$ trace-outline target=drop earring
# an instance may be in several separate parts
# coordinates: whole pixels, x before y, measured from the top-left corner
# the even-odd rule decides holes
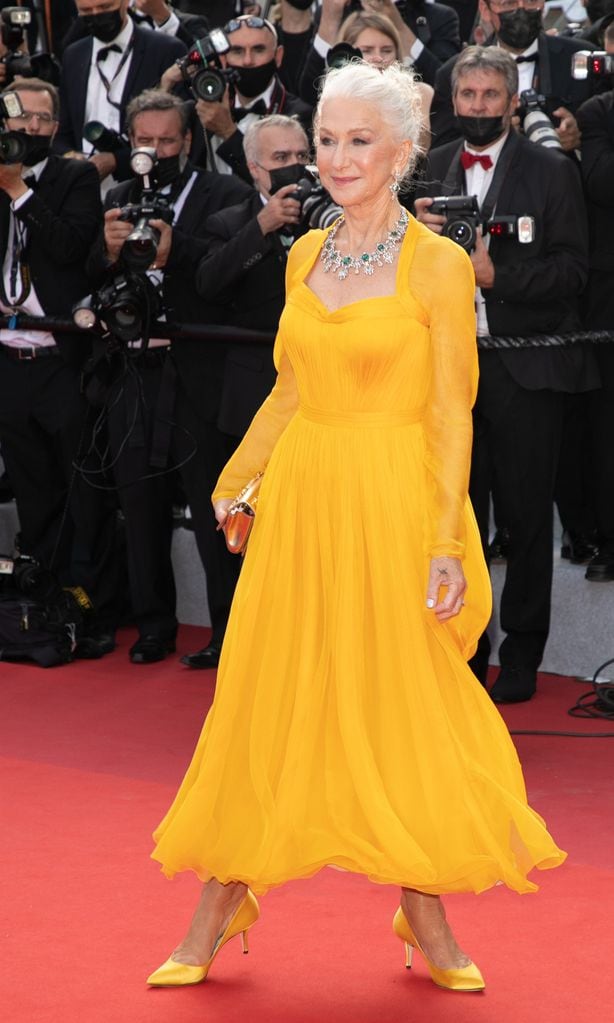
[[[394,179],[389,186],[392,196],[396,198],[399,192],[400,188],[399,180],[399,176],[398,172],[394,172]]]

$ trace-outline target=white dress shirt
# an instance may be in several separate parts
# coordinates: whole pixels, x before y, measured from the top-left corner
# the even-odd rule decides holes
[[[93,37],[92,56],[88,79],[84,123],[93,120],[102,122],[107,128],[117,131],[121,131],[121,121],[120,112],[113,104],[120,104],[132,59],[131,50],[126,57],[126,50],[131,46],[134,29],[133,21],[128,17],[127,23],[117,36],[108,45]],[[110,84],[108,92],[98,70],[97,54],[110,45],[118,45],[122,52],[109,52],[100,66],[106,78]],[[95,150],[87,140],[83,139],[82,148],[85,155],[91,155]]]
[[[214,169],[219,173],[229,174],[233,172],[233,168],[228,165],[225,160],[217,155],[218,148],[222,145],[224,140],[220,136],[212,135],[210,141],[213,152],[215,165]],[[253,105],[261,99],[268,110],[275,86],[275,78],[273,78],[265,91],[258,96],[251,99],[249,106]],[[250,125],[261,119],[262,115],[247,113],[237,124],[237,128],[244,135]],[[234,109],[245,109],[238,99],[235,95]]]
[[[476,195],[481,210],[481,208],[491,184],[498,159],[509,133],[507,133],[488,147],[479,151],[479,156],[489,156],[492,162],[492,166],[486,170],[480,163],[476,163],[465,171],[466,195]],[[480,288],[478,287],[475,294],[477,329],[478,336],[484,336],[490,333],[487,319],[485,302]],[[464,148],[468,153],[477,154],[477,151],[466,142]],[[487,249],[491,238],[487,234],[484,239]]]

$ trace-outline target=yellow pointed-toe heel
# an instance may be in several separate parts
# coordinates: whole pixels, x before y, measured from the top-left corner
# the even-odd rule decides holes
[[[152,986],[181,986],[198,984],[205,980],[215,957],[225,943],[236,935],[241,934],[243,953],[247,954],[248,950],[247,931],[259,918],[259,907],[256,898],[249,889],[235,912],[224,931],[219,937],[214,946],[213,951],[209,959],[205,964],[197,966],[180,963],[171,957],[147,978],[147,983]]]
[[[435,984],[444,989],[462,992],[476,992],[484,990],[485,982],[479,969],[473,962],[464,967],[444,969],[436,966],[429,960],[417,940],[410,925],[405,916],[401,907],[398,908],[393,921],[393,929],[395,934],[405,942],[406,954],[406,967],[411,968],[412,963],[413,949],[417,948],[425,959],[431,978]]]

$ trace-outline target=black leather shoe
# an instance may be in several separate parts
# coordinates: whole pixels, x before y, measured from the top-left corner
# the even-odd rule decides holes
[[[165,659],[168,654],[175,651],[175,639],[170,639],[161,637],[154,635],[146,635],[140,637],[131,648],[129,652],[130,661],[133,663],[146,664],[153,663]]]
[[[221,647],[215,644],[209,644],[208,646],[193,654],[188,654],[181,657],[180,662],[185,665],[191,668],[202,669],[216,668],[218,665],[221,653]]]
[[[510,542],[510,534],[507,528],[496,529],[495,534],[488,548],[488,559],[491,564],[504,563],[507,559]]]
[[[85,635],[79,638],[73,655],[74,659],[99,659],[114,650],[116,645],[114,633],[98,632],[91,635]]]
[[[596,553],[596,545],[589,537],[571,530],[564,530],[562,537],[560,556],[563,559],[569,560],[572,564],[584,564],[590,561]]]
[[[614,581],[614,551],[610,546],[597,551],[588,563],[585,575],[585,578],[590,581]]]
[[[496,681],[490,691],[491,700],[499,704],[524,702],[530,700],[536,691],[536,683],[537,673],[535,669],[506,666],[502,666]]]

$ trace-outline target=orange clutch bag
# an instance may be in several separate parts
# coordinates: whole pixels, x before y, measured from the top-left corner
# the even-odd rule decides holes
[[[227,547],[231,553],[244,554],[254,522],[263,472],[260,472],[249,481],[232,502],[228,509],[226,518],[222,527]]]

